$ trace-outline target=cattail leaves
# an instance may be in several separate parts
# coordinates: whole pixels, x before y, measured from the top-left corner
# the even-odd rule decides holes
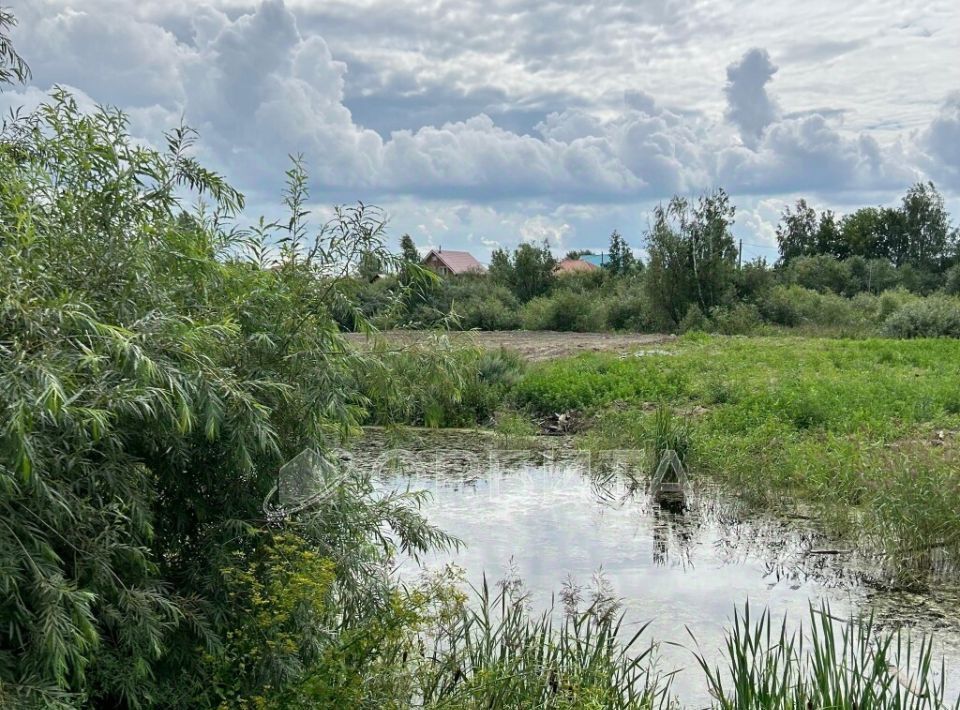
[[[530,613],[525,597],[509,582],[492,592],[485,577],[470,607],[463,607],[441,631],[431,658],[420,669],[420,690],[426,707],[519,707],[571,708],[580,707],[629,708],[671,707],[668,679],[660,678],[649,668],[654,646],[640,647],[640,641],[647,627],[643,626],[630,637],[623,635],[622,618],[593,604],[585,610],[572,610],[562,615],[552,609],[540,615]]]
[[[817,708],[922,710],[947,707],[944,668],[934,665],[932,641],[924,636],[916,645],[911,638],[898,631],[880,630],[871,618],[836,618],[827,606],[811,606],[807,624],[789,632],[786,617],[776,624],[768,610],[752,618],[749,602],[735,612],[732,629],[728,634],[725,648],[727,669],[713,668],[699,652],[696,659],[707,680],[709,692],[720,708],[742,710],[769,708]],[[960,707],[959,699],[950,707]]]

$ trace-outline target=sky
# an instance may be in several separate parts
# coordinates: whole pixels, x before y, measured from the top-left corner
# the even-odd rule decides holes
[[[0,95],[0,107],[35,107],[56,84],[70,89],[82,106],[111,105],[126,111],[136,139],[161,147],[164,131],[184,121],[199,131],[198,156],[247,195],[250,222],[260,213],[276,216],[289,154],[304,155],[318,220],[336,203],[363,201],[386,209],[394,238],[409,231],[420,248],[467,249],[486,262],[492,249],[547,238],[559,254],[573,248],[604,248],[614,228],[639,250],[652,208],[676,194],[694,196],[722,186],[738,207],[734,234],[744,241],[744,256],[775,258],[775,227],[783,207],[803,195],[813,206],[847,212],[864,205],[894,204],[916,180],[933,180],[960,220],[960,3],[956,1],[865,0],[841,3],[825,0],[636,0],[632,3],[577,0],[260,0],[33,0],[11,4],[19,23],[11,38],[34,72],[30,83]]]

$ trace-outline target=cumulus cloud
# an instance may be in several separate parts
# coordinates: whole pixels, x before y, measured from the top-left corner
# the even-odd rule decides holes
[[[960,91],[951,94],[943,103],[938,113],[920,136],[919,146],[923,153],[923,162],[930,175],[955,189],[960,189]]]
[[[776,104],[767,93],[766,86],[772,79],[778,68],[771,60],[766,49],[755,48],[747,51],[739,61],[728,66],[726,71],[727,81],[724,91],[727,101],[726,117],[738,127],[743,142],[747,145],[753,147],[759,142],[765,129],[776,120],[779,110]]]
[[[554,250],[559,253],[564,251],[567,247],[567,239],[572,230],[571,225],[565,221],[542,215],[537,215],[524,221],[519,230],[523,240],[531,242],[540,242],[547,241]]]
[[[822,115],[787,119],[771,124],[754,149],[730,146],[719,154],[717,173],[718,181],[733,191],[764,194],[801,191],[899,189],[916,178],[918,174],[897,160],[868,135],[850,136],[841,133]]]
[[[182,115],[201,131],[205,156],[248,192],[275,191],[289,153],[306,155],[316,194],[392,201],[402,197],[493,204],[628,204],[724,185],[731,193],[774,194],[799,191],[900,189],[922,171],[956,186],[960,99],[952,98],[914,140],[899,144],[842,126],[843,110],[804,107],[782,114],[770,83],[790,75],[792,66],[779,72],[765,49],[749,49],[717,75],[702,71],[703,94],[726,98],[726,119],[737,128],[739,140],[719,118],[720,107],[664,103],[636,85],[658,80],[654,73],[633,71],[616,45],[641,36],[655,45],[683,46],[688,39],[654,33],[644,11],[624,6],[598,8],[610,33],[570,21],[566,8],[523,0],[490,10],[505,22],[494,31],[484,21],[481,4],[466,2],[462,13],[436,18],[445,33],[416,21],[402,1],[393,11],[379,0],[367,0],[367,12],[339,3],[296,10],[281,0],[265,0],[250,10],[173,1],[162,5],[143,2],[135,12],[119,13],[111,0],[41,0],[21,18],[26,47],[40,47],[35,83],[44,88],[65,79],[92,100],[120,105],[132,115],[134,130],[154,139]],[[674,33],[699,17],[684,2],[668,4]],[[421,220],[433,233],[472,228],[459,218],[438,223]],[[349,107],[364,92],[363,114],[383,113],[375,131]],[[569,224],[554,212],[547,222],[510,221],[517,230]],[[38,87],[3,96],[4,103],[38,101]],[[589,86],[572,87],[566,79],[581,73]],[[390,118],[410,106],[416,114]],[[672,103],[687,97],[663,93]],[[369,42],[347,42],[361,34]]]
[[[642,180],[628,170],[611,150],[607,140],[586,135],[568,142],[516,134],[497,127],[489,117],[481,115],[466,121],[437,127],[425,127],[415,132],[401,131],[393,133],[384,150],[384,182],[399,191],[434,188],[439,191],[458,195],[466,191],[482,196],[499,197],[521,194],[532,195],[552,193],[571,194],[628,195],[643,186]]]

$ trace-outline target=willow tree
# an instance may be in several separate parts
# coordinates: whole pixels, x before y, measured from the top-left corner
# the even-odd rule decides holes
[[[367,401],[357,388],[358,373],[383,366],[345,346],[332,312],[357,307],[344,285],[364,253],[390,264],[381,216],[366,205],[338,208],[333,219],[316,228],[310,226],[306,175],[299,160],[291,166],[283,199],[290,217],[244,230],[233,225],[244,200],[225,180],[190,157],[194,133],[183,127],[168,133],[164,151],[131,140],[123,114],[105,108],[84,114],[68,94],[58,90],[43,107],[8,121],[0,137],[0,618],[0,706],[201,707],[270,695],[291,707],[317,697],[338,701],[340,690],[367,687],[357,679],[374,657],[356,654],[357,628],[383,629],[396,614],[397,593],[388,575],[390,555],[447,541],[416,514],[417,495],[372,499],[369,479],[348,470],[322,503],[276,527],[262,508],[282,464],[306,447],[327,452],[358,427]]]
[[[737,263],[737,249],[730,229],[734,221],[735,210],[724,190],[701,196],[694,204],[681,197],[674,197],[666,206],[660,205],[654,210],[654,222],[646,237],[648,257],[645,285],[649,298],[666,326],[676,326],[692,306],[696,306],[704,314],[729,301],[733,294]]]

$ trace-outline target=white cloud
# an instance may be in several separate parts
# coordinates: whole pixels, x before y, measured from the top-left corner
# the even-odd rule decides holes
[[[870,135],[851,136],[841,133],[822,115],[814,115],[782,120],[770,125],[755,150],[741,147],[732,147],[720,152],[717,175],[719,182],[733,192],[772,194],[802,190],[815,191],[841,191],[891,189],[901,189],[917,178],[918,173],[896,158],[894,147],[884,149]]]
[[[406,208],[417,216],[404,222],[437,240],[453,234],[477,244],[541,232],[574,246],[598,246],[615,226],[641,228],[638,204],[723,185],[732,195],[776,199],[801,191],[835,193],[841,201],[865,191],[893,194],[918,177],[931,177],[960,192],[960,97],[943,100],[946,71],[914,81],[912,101],[883,101],[884,81],[898,87],[936,52],[952,45],[942,29],[960,16],[957,6],[937,1],[922,15],[897,9],[893,0],[878,0],[878,7],[846,9],[773,0],[757,10],[748,33],[739,21],[743,8],[733,0],[627,4],[541,3],[529,0],[494,3],[466,0],[453,12],[404,0],[335,0],[321,4],[267,0],[252,8],[233,0],[124,3],[120,0],[39,0],[24,7],[14,39],[35,69],[34,86],[1,95],[4,105],[33,104],[55,82],[68,83],[83,101],[113,103],[129,111],[136,134],[154,141],[182,115],[201,131],[203,155],[259,203],[277,191],[289,152],[306,155],[316,200],[360,198]],[[384,116],[373,131],[350,108]],[[892,42],[907,55],[884,61]],[[419,116],[445,117],[424,123],[405,115],[409,107]]]
[[[929,174],[955,190],[960,191],[960,91],[950,94],[943,103],[938,113],[931,123],[920,135],[919,146],[923,154],[923,162]]]
[[[546,240],[555,252],[561,254],[567,247],[567,239],[572,231],[571,225],[563,221],[542,215],[538,215],[524,221],[519,230],[523,241],[540,243]]]
[[[766,91],[766,86],[772,79],[778,68],[771,60],[769,54],[765,49],[753,48],[746,52],[739,61],[728,66],[726,71],[727,81],[724,91],[727,101],[726,117],[737,126],[744,143],[754,148],[760,140],[765,130],[779,116],[779,109]]]

